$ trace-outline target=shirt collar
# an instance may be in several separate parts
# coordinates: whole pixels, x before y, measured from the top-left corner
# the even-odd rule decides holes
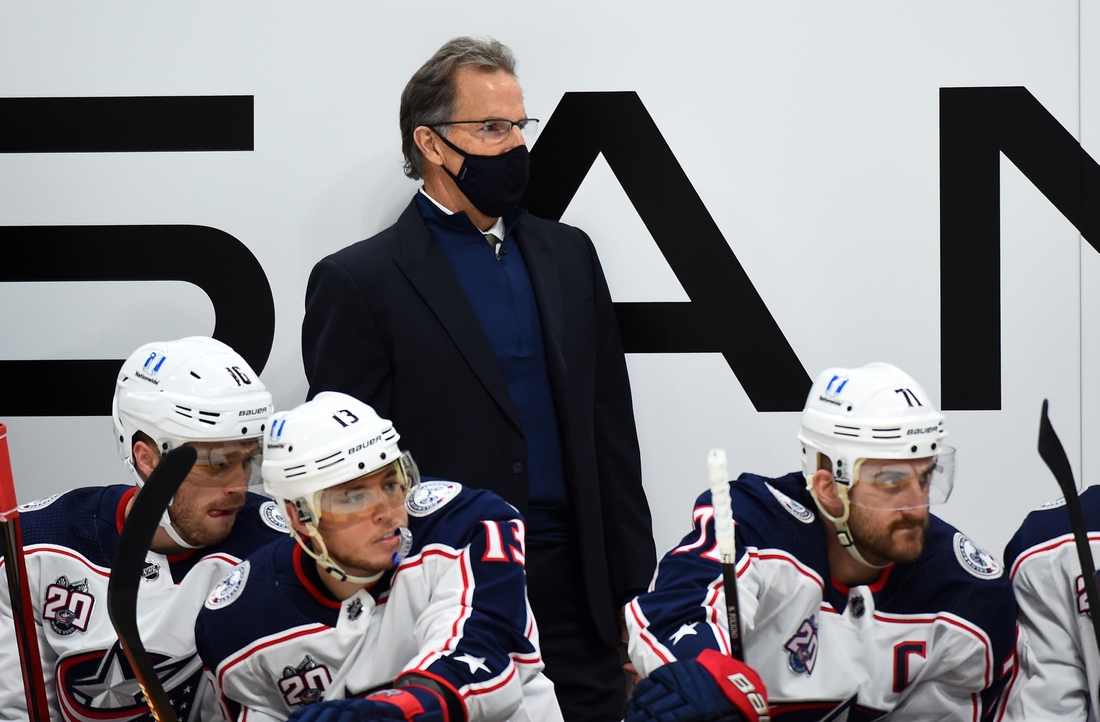
[[[496,222],[487,230],[481,232],[483,235],[490,234],[494,236],[499,240],[503,240],[506,232],[503,218],[497,218]],[[448,209],[427,193],[423,186],[418,190],[441,211],[449,216],[455,213]]]

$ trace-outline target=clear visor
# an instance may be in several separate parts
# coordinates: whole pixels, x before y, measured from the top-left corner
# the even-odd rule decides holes
[[[355,525],[402,506],[408,493],[419,480],[409,454],[403,454],[400,458],[382,468],[347,482],[320,491],[314,503],[320,514],[321,525],[343,527]]]
[[[209,488],[244,488],[261,485],[262,481],[260,474],[262,458],[262,447],[259,437],[232,441],[212,442],[191,442],[187,444],[197,451],[197,461],[185,482],[198,486]]]
[[[852,505],[879,510],[899,510],[923,508],[946,502],[950,495],[953,487],[955,448],[944,446],[941,452],[934,457],[901,460],[895,459],[859,459],[854,466],[856,482],[849,493],[849,499]]]

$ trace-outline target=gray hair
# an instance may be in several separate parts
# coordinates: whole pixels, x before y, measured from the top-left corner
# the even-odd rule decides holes
[[[488,71],[501,69],[515,76],[515,58],[508,47],[493,39],[476,39],[464,36],[450,40],[416,71],[403,90],[400,102],[399,119],[405,175],[415,180],[423,177],[424,159],[413,138],[414,129],[421,126],[431,126],[452,120],[456,91],[453,80],[454,71],[463,66],[471,66]],[[448,134],[449,126],[439,126],[438,131],[443,137]]]

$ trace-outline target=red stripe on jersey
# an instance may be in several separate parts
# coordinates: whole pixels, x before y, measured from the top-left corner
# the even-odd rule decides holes
[[[328,608],[333,609],[340,609],[342,606],[342,602],[334,601],[311,581],[304,573],[302,556],[306,555],[305,550],[299,545],[295,545],[292,555],[292,561],[295,572],[298,579],[303,586],[319,603]],[[312,563],[312,556],[310,560]]]
[[[116,528],[119,534],[122,533],[126,517],[126,508],[131,498],[134,497],[137,491],[137,487],[133,487],[124,492],[120,500],[116,510]]]
[[[812,580],[823,590],[824,588],[824,583],[820,576],[810,568],[805,566],[792,556],[786,553],[773,550],[766,552],[762,552],[749,550],[747,554],[752,560],[777,560],[786,562],[792,565],[803,575]],[[747,565],[738,571],[738,577],[742,576],[747,570]]]
[[[648,623],[640,614],[637,604],[637,597],[628,605],[631,612],[640,628],[640,637],[666,665],[672,661],[660,650],[648,629]]]
[[[264,643],[246,648],[233,657],[228,658],[220,667],[217,674],[218,685],[224,690],[224,678],[227,672],[238,664],[246,660],[263,649],[305,636],[327,631],[333,628],[321,624],[314,624],[307,628],[285,635],[270,639]]]
[[[1072,533],[1057,538],[1046,543],[1041,546],[1037,546],[1030,549],[1015,560],[1009,577],[1014,580],[1019,568],[1023,561],[1035,555],[1051,551],[1061,546],[1075,543],[1075,539]],[[1088,536],[1090,543],[1095,542],[1100,542],[1100,532],[1090,532]]]
[[[71,558],[81,563],[94,573],[105,578],[110,578],[110,571],[101,568],[93,564],[81,555],[66,548],[52,545],[37,545],[25,549],[24,554],[28,557],[34,554],[41,553],[52,553]]]
[[[476,689],[471,689],[467,686],[468,692],[467,690],[466,697],[488,693],[494,691],[507,684],[516,676],[516,670],[515,666],[512,666],[511,671],[506,678],[494,685],[489,687]]]

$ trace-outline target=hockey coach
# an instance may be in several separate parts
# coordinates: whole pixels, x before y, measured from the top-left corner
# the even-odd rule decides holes
[[[136,678],[122,652],[107,610],[107,591],[121,531],[142,486],[159,463],[161,454],[185,443],[195,448],[199,457],[161,519],[145,562],[137,598],[137,625],[179,721],[218,719],[219,707],[204,677],[193,634],[194,620],[211,589],[250,552],[285,535],[285,522],[272,501],[248,492],[250,483],[259,483],[260,441],[273,408],[271,395],[243,358],[223,343],[203,336],[143,345],[125,361],[118,375],[113,404],[114,433],[120,457],[136,476],[138,484],[80,488],[21,506],[23,540],[51,720],[137,721],[151,718]],[[7,584],[0,586],[0,631],[0,719],[28,720]]]
[[[945,502],[952,488],[954,449],[945,445],[944,417],[912,378],[891,364],[875,363],[857,369],[828,369],[816,379],[804,409],[800,434],[803,471],[772,479],[745,473],[729,484],[736,529],[736,570],[745,663],[731,659],[722,568],[715,544],[714,509],[709,491],[695,502],[693,531],[661,560],[650,591],[637,597],[627,608],[631,660],[642,677],[629,707],[627,722],[655,719],[698,720],[818,719],[856,694],[848,719],[989,721],[999,713],[1016,677],[1016,608],[1010,583],[999,562],[950,525],[928,513],[929,504]]]
[[[424,473],[494,492],[521,512],[528,529],[527,571],[531,602],[543,633],[545,663],[567,720],[621,720],[626,696],[618,654],[622,606],[648,586],[656,560],[650,514],[641,480],[641,464],[626,363],[612,301],[593,243],[581,229],[533,216],[519,206],[530,174],[527,143],[539,124],[527,114],[512,52],[498,41],[458,37],[446,43],[412,75],[401,96],[399,119],[406,176],[424,181],[394,225],[317,262],[308,282],[302,331],[303,357],[311,397],[325,390],[351,394],[393,421]]]

